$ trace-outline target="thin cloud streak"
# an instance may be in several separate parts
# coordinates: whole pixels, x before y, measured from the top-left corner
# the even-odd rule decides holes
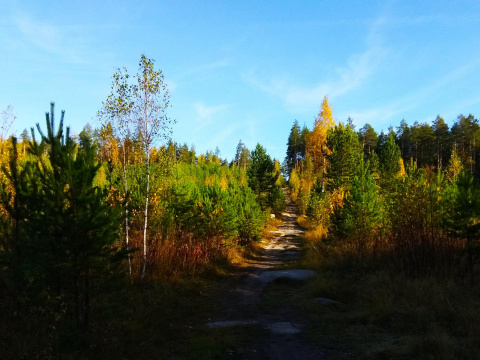
[[[472,71],[480,66],[480,60],[475,60],[459,67],[453,70],[441,78],[428,85],[395,100],[383,106],[357,111],[351,111],[347,114],[343,114],[342,117],[351,116],[356,123],[363,123],[382,122],[386,123],[393,120],[399,120],[404,117],[405,112],[419,108],[443,88],[447,87],[458,82],[463,78],[469,75]],[[477,105],[480,101],[480,97],[475,97],[457,107],[463,108],[466,106]],[[433,118],[437,115],[432,114]]]
[[[222,60],[215,61],[190,68],[183,72],[177,77],[182,78],[183,78],[191,76],[199,73],[206,72],[223,68],[227,67],[231,64],[230,60],[226,59],[220,59]]]
[[[195,120],[197,121],[198,125],[195,130],[198,131],[208,127],[215,122],[217,116],[228,109],[231,105],[224,104],[209,106],[202,102],[198,102],[194,104]]]
[[[371,76],[388,54],[388,50],[381,45],[382,41],[381,36],[382,27],[386,22],[385,18],[381,17],[373,21],[365,38],[366,48],[364,52],[351,55],[345,66],[336,68],[336,78],[322,82],[312,86],[305,86],[292,83],[279,78],[268,81],[263,81],[259,79],[253,74],[246,75],[246,81],[255,87],[265,92],[280,98],[284,101],[286,108],[292,111],[300,111],[310,108],[319,104],[324,96],[328,96],[331,100],[347,94],[363,85]]]
[[[36,46],[44,50],[57,53],[61,45],[60,42],[59,30],[54,26],[33,21],[28,15],[17,15],[12,18],[13,22],[19,31],[32,43]]]

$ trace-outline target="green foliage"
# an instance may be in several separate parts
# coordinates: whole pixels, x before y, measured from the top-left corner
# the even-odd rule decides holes
[[[464,171],[460,175],[456,184],[456,188],[455,199],[453,204],[453,208],[448,217],[448,226],[453,236],[461,239],[465,239],[468,253],[468,266],[470,274],[470,280],[473,284],[474,278],[474,254],[478,253],[479,246],[478,241],[480,237],[480,188],[475,184],[473,174]]]
[[[263,225],[263,215],[260,207],[255,200],[255,196],[251,189],[240,184],[240,180],[244,171],[238,168],[230,169],[228,167],[215,164],[198,166],[193,165],[179,164],[177,168],[177,179],[169,187],[163,203],[164,211],[163,222],[164,236],[183,236],[187,233],[191,234],[198,241],[228,243],[236,240],[243,245],[259,239],[261,229]],[[222,177],[227,184],[221,184]]]
[[[270,193],[268,203],[270,204],[272,212],[275,214],[279,215],[280,214],[285,210],[286,206],[286,197],[283,191],[279,186],[275,186]]]
[[[288,173],[290,173],[293,169],[298,170],[300,160],[304,157],[305,153],[305,148],[306,144],[304,135],[302,138],[301,130],[296,119],[293,125],[288,139],[287,146],[286,156],[285,161]]]
[[[316,191],[311,194],[306,211],[306,215],[317,223],[327,227],[329,220],[329,215],[327,211],[330,205],[331,201],[331,193],[327,192],[323,193]]]
[[[258,197],[264,197],[265,193],[269,193],[275,185],[277,179],[274,172],[274,163],[261,145],[257,144],[256,148],[251,153],[251,163],[247,170],[248,180],[248,184]],[[260,201],[264,207],[267,203],[261,198]]]
[[[378,136],[377,134],[371,125],[367,124],[366,124],[359,130],[358,135],[359,141],[362,146],[364,153],[365,157],[369,155],[373,152],[377,145],[378,140]]]
[[[291,200],[296,203],[297,201],[298,194],[300,189],[300,179],[295,169],[293,169],[290,174],[288,181],[288,184],[290,191]]]
[[[395,181],[398,176],[401,169],[400,164],[401,153],[399,148],[395,141],[395,135],[392,130],[388,136],[384,144],[380,149],[380,166],[381,180],[384,186],[384,187],[393,188]]]
[[[342,207],[338,206],[334,209],[331,230],[333,235],[340,239],[347,239],[354,242],[360,255],[364,254],[372,238],[374,238],[382,219],[381,208],[381,203],[378,192],[378,188],[370,172],[368,161],[366,164],[362,158],[356,168],[356,173],[353,179],[350,192],[347,196]]]
[[[90,139],[83,137],[79,145],[70,137],[69,128],[64,134],[63,123],[63,111],[57,132],[54,123],[54,106],[52,102],[50,114],[46,115],[47,132],[43,133],[38,123],[37,128],[42,140],[37,142],[32,129],[32,139],[28,149],[33,158],[19,168],[16,150],[12,152],[9,169],[3,168],[13,186],[13,191],[4,183],[2,189],[2,203],[13,221],[11,235],[8,241],[10,249],[15,249],[17,256],[10,259],[10,267],[16,274],[17,296],[28,299],[26,310],[39,306],[56,313],[57,321],[65,311],[73,319],[77,328],[88,327],[94,288],[100,285],[110,272],[115,261],[121,254],[121,247],[112,246],[117,238],[119,227],[119,209],[108,202],[109,190],[92,185],[100,166],[95,160],[95,150]]]
[[[246,170],[249,165],[250,159],[250,153],[243,142],[240,140],[237,146],[236,152],[234,160],[235,165],[245,170]]]
[[[328,160],[327,175],[328,180],[327,185],[327,190],[331,191],[338,188],[342,187],[347,190],[350,188],[350,183],[356,167],[362,155],[357,135],[349,125],[345,128],[341,123],[329,131],[327,137],[327,146],[331,152],[327,157]]]
[[[248,184],[257,196],[257,200],[264,211],[269,208],[276,213],[281,213],[286,206],[285,197],[280,187],[275,184],[280,175],[280,169],[275,169],[275,163],[266,152],[266,150],[258,143],[256,147],[251,154],[251,163],[247,170],[248,180]]]
[[[478,239],[480,235],[480,189],[476,185],[472,174],[464,171],[460,175],[456,183],[455,200],[453,210],[450,214],[450,218],[448,223],[451,230],[456,237],[472,240]]]

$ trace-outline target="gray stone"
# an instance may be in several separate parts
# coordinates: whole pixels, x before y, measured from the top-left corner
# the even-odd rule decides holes
[[[328,298],[322,297],[317,297],[316,299],[315,297],[315,302],[316,302],[322,305],[333,305],[340,304],[339,302]]]
[[[276,334],[296,334],[300,332],[301,330],[299,325],[297,324],[293,324],[289,322],[277,322],[279,323],[268,324],[266,327],[267,329]]]
[[[305,280],[314,276],[315,272],[311,270],[299,269],[290,269],[288,270],[278,270],[264,271],[259,275],[259,279],[262,284],[267,284],[281,278],[285,279],[298,280]]]
[[[227,321],[215,321],[207,323],[206,326],[209,329],[223,328],[228,327],[243,326],[250,325],[254,325],[258,324],[258,320],[231,320]]]

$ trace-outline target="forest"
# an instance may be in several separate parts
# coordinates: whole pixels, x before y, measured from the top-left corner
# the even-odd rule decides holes
[[[300,263],[321,273],[315,281],[316,291],[347,303],[349,298],[364,302],[355,321],[377,328],[383,326],[400,338],[409,332],[411,349],[384,358],[402,358],[406,353],[426,359],[434,347],[446,358],[470,358],[479,348],[474,340],[480,323],[475,309],[479,296],[480,212],[480,125],[473,115],[459,116],[450,128],[439,115],[432,124],[401,121],[398,127],[377,133],[368,123],[356,131],[352,118],[337,124],[326,96],[311,129],[295,120],[286,143],[286,157],[282,164],[271,157],[260,143],[250,151],[240,140],[231,163],[221,158],[219,149],[198,155],[193,147],[170,141],[172,119],[168,119],[169,91],[153,61],[142,56],[137,74],[132,76],[123,68],[113,74],[111,92],[98,110],[99,127],[87,126],[76,136],[65,125],[69,112],[56,114],[53,102],[43,121],[19,137],[2,135],[0,146],[0,277],[1,349],[3,359],[104,358],[148,358],[156,351],[168,356],[165,344],[177,341],[187,331],[180,324],[198,315],[204,305],[203,291],[251,251],[285,210],[288,196],[298,209],[298,223],[305,231],[305,255]],[[361,297],[380,289],[372,298]]]
[[[450,130],[441,116],[437,116],[432,125],[416,123],[410,126],[403,120],[395,131],[392,127],[387,133],[378,134],[368,123],[356,132],[350,118],[345,124],[336,124],[326,96],[313,129],[302,128],[295,122],[290,132],[285,166],[290,173],[288,181],[292,197],[297,204],[301,216],[300,221],[308,228],[307,237],[323,239],[328,243],[348,247],[355,261],[367,263],[371,260],[387,257],[397,270],[409,276],[433,276],[441,278],[460,278],[473,284],[476,277],[476,238],[479,227],[477,219],[479,209],[478,181],[480,170],[476,161],[478,150],[476,139],[480,133],[478,122],[472,115],[466,116],[460,115]]]
[[[71,135],[62,110],[59,121],[52,102],[44,123],[22,133],[21,139],[12,136],[1,140],[1,163],[0,270],[1,303],[2,358],[46,358],[67,356],[94,356],[85,347],[93,337],[115,325],[121,332],[121,323],[112,324],[111,316],[118,322],[129,316],[127,306],[138,312],[132,296],[156,297],[148,291],[159,291],[158,296],[165,296],[166,286],[157,285],[164,282],[172,285],[208,272],[215,264],[228,262],[250,244],[259,240],[271,213],[280,214],[285,207],[284,180],[279,162],[271,159],[260,143],[250,152],[240,140],[233,162],[229,163],[213,151],[197,155],[194,149],[169,141],[169,121],[165,115],[169,97],[161,71],[155,70],[153,61],[142,56],[136,81],[132,84],[124,68],[112,76],[112,90],[98,114],[101,126],[93,130],[88,124],[78,136]],[[159,138],[164,145],[154,147]]]

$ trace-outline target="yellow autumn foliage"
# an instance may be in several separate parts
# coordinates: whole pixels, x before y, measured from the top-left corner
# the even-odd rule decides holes
[[[326,156],[331,153],[326,144],[327,140],[327,134],[329,129],[335,127],[335,121],[333,118],[332,110],[328,102],[328,98],[325,96],[321,106],[320,112],[318,116],[315,120],[314,128],[308,137],[306,147],[307,154],[312,157],[315,171],[321,168],[325,169],[326,165]]]

